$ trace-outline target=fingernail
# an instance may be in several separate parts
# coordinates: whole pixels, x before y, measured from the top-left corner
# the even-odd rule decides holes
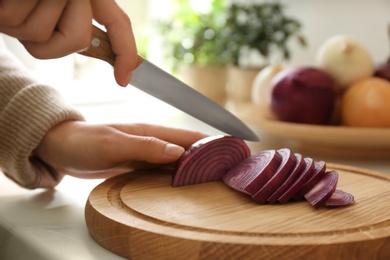
[[[168,143],[165,147],[165,155],[171,156],[174,157],[178,157],[182,155],[184,153],[185,149],[183,147]]]
[[[126,87],[130,82],[131,76],[132,76],[132,72],[130,71],[126,76],[125,80],[122,85],[122,87]]]

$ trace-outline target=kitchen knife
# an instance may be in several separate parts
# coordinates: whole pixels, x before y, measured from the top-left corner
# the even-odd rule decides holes
[[[251,141],[259,141],[258,136],[246,125],[239,119],[227,110],[221,106],[185,84],[173,76],[138,55],[138,66],[133,72],[130,84],[151,95],[210,125],[230,135]],[[105,32],[93,25],[93,32],[91,44],[89,49],[80,53],[80,54],[105,61],[114,66],[115,58],[115,54],[112,50],[108,37]]]

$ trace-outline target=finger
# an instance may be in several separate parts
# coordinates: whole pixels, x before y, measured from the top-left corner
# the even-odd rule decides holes
[[[85,0],[69,0],[62,13],[59,21],[57,25],[57,29],[53,34],[49,40],[43,43],[36,43],[28,41],[21,41],[25,47],[34,57],[44,59],[62,57],[67,55],[84,49],[88,47],[90,43],[92,28],[92,12],[89,1]]]
[[[39,0],[2,0],[0,3],[0,27],[12,27],[19,26],[26,20],[28,16],[32,11]]]
[[[170,172],[174,170],[174,164],[153,164],[144,162],[136,161],[131,161],[133,162],[128,162],[113,168],[108,169],[94,170],[89,170],[61,169],[60,172],[74,177],[88,179],[105,179],[109,178],[126,173],[127,172],[131,172],[137,170],[153,170],[166,171],[170,171]]]
[[[144,162],[160,164],[170,163],[178,160],[185,150],[183,147],[159,139],[155,137],[147,136],[141,136],[129,135],[119,131],[115,134],[115,138],[110,138],[109,142],[103,143],[102,141],[101,151],[105,152],[107,157],[106,160],[115,164],[121,164],[128,161],[144,161]]]
[[[152,136],[170,143],[176,144],[185,148],[187,148],[194,143],[199,140],[207,136],[207,135],[199,132],[188,130],[176,128],[167,127],[159,125],[143,124],[112,124],[111,126],[123,132],[134,135],[141,136]]]
[[[125,87],[130,81],[131,77],[131,72],[137,67],[137,50],[132,28],[130,19],[115,1],[109,0],[100,0],[98,1],[92,1],[92,7],[94,18],[96,21],[105,26],[109,38],[114,52],[116,56],[114,71],[115,78],[118,84]]]
[[[29,15],[22,24],[18,26],[8,27],[3,28],[3,32],[16,38],[20,40],[26,41],[30,41],[40,43],[48,41],[53,34],[59,19],[65,6],[66,2],[65,0],[58,1],[46,0],[41,0],[35,7],[33,11]]]

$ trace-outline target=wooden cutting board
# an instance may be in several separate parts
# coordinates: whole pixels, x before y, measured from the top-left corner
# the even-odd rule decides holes
[[[344,208],[314,208],[304,201],[272,205],[260,205],[253,202],[250,198],[231,189],[222,182],[215,182],[175,188],[170,187],[172,173],[152,171],[131,173],[109,179],[97,186],[91,193],[86,204],[85,215],[87,226],[92,237],[101,245],[116,254],[133,259],[312,259],[390,259],[390,175],[383,174],[352,167],[328,164],[327,169],[335,169],[339,171],[340,177],[338,187],[355,195],[355,204]]]

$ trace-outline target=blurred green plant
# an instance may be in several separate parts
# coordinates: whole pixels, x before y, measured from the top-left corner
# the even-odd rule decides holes
[[[195,0],[175,0],[175,11],[170,19],[155,21],[153,26],[163,38],[165,55],[173,60],[175,69],[180,64],[215,65],[223,66],[229,63],[240,67],[240,59],[244,54],[243,49],[255,50],[265,58],[269,58],[271,54],[281,53],[284,60],[290,59],[291,53],[288,43],[293,38],[297,39],[301,46],[306,46],[306,41],[301,31],[302,25],[297,19],[287,16],[284,11],[284,6],[278,1],[273,1],[247,4],[233,4],[227,5],[224,0],[211,0],[209,10],[205,12],[198,11],[190,4]]]
[[[302,25],[298,20],[286,15],[284,11],[284,6],[278,1],[271,1],[262,3],[250,4],[232,4],[227,10],[227,16],[225,28],[227,39],[230,43],[228,47],[230,54],[232,63],[237,66],[240,66],[239,62],[242,55],[243,48],[249,48],[249,50],[256,50],[259,54],[265,58],[269,58],[270,55],[276,52],[281,53],[284,60],[289,60],[291,56],[291,52],[289,48],[288,43],[291,39],[296,38],[301,46],[306,46],[306,41],[301,31]]]
[[[216,65],[224,65],[230,61],[230,56],[226,46],[230,43],[226,39],[224,27],[226,22],[227,15],[224,0],[212,0],[208,11],[204,12],[194,9],[191,5],[191,0],[175,0],[175,11],[170,20],[165,20],[155,21],[154,26],[163,38],[165,54],[168,58],[173,58],[175,68],[179,64]]]
[[[150,37],[147,33],[147,29],[145,28],[141,28],[141,29],[134,33],[135,39],[137,46],[137,50],[138,54],[144,57],[147,57],[148,53],[148,49],[149,45]]]

